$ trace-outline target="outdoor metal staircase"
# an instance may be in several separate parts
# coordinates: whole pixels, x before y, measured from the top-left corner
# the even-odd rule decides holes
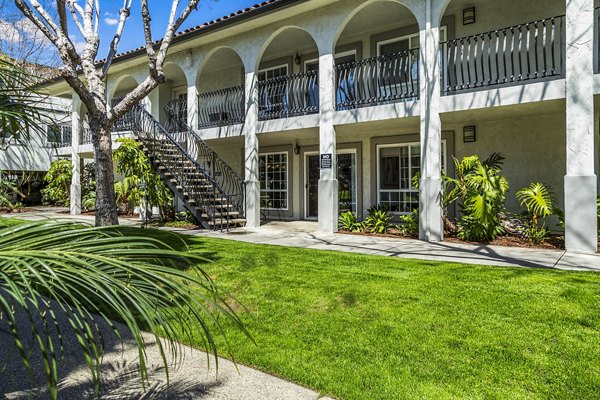
[[[173,132],[162,126],[142,105],[137,105],[132,113],[128,114],[128,125],[141,143],[153,166],[166,184],[205,229],[221,230],[244,226],[244,182],[199,136],[185,125],[185,129],[181,129],[182,124]]]

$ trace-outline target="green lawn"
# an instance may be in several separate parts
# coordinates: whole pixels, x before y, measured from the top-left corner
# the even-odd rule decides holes
[[[250,244],[214,239],[184,237],[194,252],[211,252],[215,262],[204,267],[220,285],[233,293],[250,311],[239,311],[257,343],[253,344],[237,330],[226,328],[233,350],[239,362],[256,367],[340,399],[369,399],[530,398],[597,399],[600,392],[600,274],[566,272],[532,269],[472,266]],[[148,234],[158,235],[178,246],[176,236],[149,229]],[[224,339],[217,338],[226,356]],[[200,347],[202,343],[199,337],[192,345]]]
[[[600,274],[461,265],[248,244],[216,239],[197,239],[192,244],[193,249],[214,251],[219,258],[207,269],[217,282],[232,292],[251,311],[243,316],[258,345],[254,345],[233,329],[228,332],[237,360],[341,399],[458,398],[598,398],[600,391]]]

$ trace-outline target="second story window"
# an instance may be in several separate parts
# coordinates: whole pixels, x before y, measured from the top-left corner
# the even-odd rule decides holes
[[[71,126],[67,124],[62,124],[58,125],[47,125],[46,129],[47,139],[47,144],[50,146],[66,147],[71,145]]]

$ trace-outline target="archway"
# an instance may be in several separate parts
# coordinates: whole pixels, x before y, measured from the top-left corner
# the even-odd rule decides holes
[[[286,27],[273,34],[266,44],[258,63],[259,109],[259,119],[264,120],[317,113],[319,108],[319,90],[318,80],[319,56],[317,44],[309,33],[297,27]]]
[[[242,123],[245,117],[244,96],[245,69],[242,61],[238,54],[232,49],[223,47],[216,50],[208,56],[205,63],[201,67],[197,77],[196,86],[198,93],[198,126],[202,128]]]
[[[168,131],[179,132],[187,130],[187,113],[188,115],[187,98],[187,81],[186,76],[182,69],[175,63],[170,62],[165,65],[164,70],[166,81],[159,86],[158,101],[159,108],[158,113],[160,122],[167,127]]]

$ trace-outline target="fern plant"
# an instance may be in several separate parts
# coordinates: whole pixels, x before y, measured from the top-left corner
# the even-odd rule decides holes
[[[393,217],[391,213],[387,210],[387,207],[383,206],[375,206],[368,209],[368,215],[364,222],[367,229],[371,232],[381,234],[386,233],[395,226],[392,222]]]
[[[338,228],[343,231],[352,232],[361,232],[364,228],[363,223],[359,221],[357,215],[350,211],[346,211],[348,212],[341,213],[338,219]]]

